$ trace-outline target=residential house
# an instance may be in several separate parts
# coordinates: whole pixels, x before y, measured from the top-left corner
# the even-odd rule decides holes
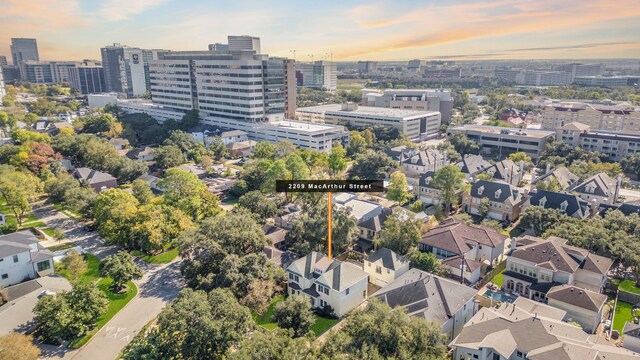
[[[412,151],[403,153],[400,163],[404,170],[411,172],[416,172],[421,174],[430,171],[435,171],[449,164],[446,158],[446,154],[441,154],[438,150],[429,149],[427,150]]]
[[[562,321],[565,315],[564,311],[520,297],[512,304],[505,302],[498,308],[489,307],[480,309],[467,323],[462,330],[449,345],[453,350],[453,359],[458,360],[568,360],[604,359],[627,360],[637,359],[638,354],[612,345],[600,336],[587,334],[580,328]]]
[[[480,279],[482,264],[495,264],[503,254],[505,243],[508,237],[492,229],[486,227],[466,224],[462,221],[454,218],[447,218],[437,226],[431,229],[423,236],[418,245],[420,251],[434,253],[438,259],[442,259],[443,265],[448,266],[455,277],[461,274],[468,283],[475,283]]]
[[[480,173],[493,166],[480,155],[465,155],[462,160],[455,164],[467,177],[474,177]]]
[[[294,296],[303,296],[309,299],[313,308],[325,308],[327,305],[331,307],[336,316],[341,317],[360,304],[367,298],[368,280],[368,274],[361,269],[361,267],[347,261],[343,262],[335,259],[329,260],[325,255],[314,251],[303,257],[294,261],[286,269],[288,276],[288,294]]]
[[[516,187],[503,181],[491,181],[479,180],[472,184],[470,193],[465,195],[463,202],[465,211],[471,214],[478,215],[482,211],[481,206],[484,198],[488,199],[489,210],[486,217],[501,221],[514,221],[519,217],[523,204],[527,198],[527,192],[524,193]]]
[[[424,173],[419,177],[418,185],[413,187],[414,193],[422,203],[429,205],[437,205],[441,203],[442,199],[442,193],[440,189],[433,185],[432,181],[435,175],[436,174],[432,171]]]
[[[284,205],[280,208],[279,213],[274,219],[275,225],[279,227],[287,230],[291,230],[294,221],[302,215],[300,209],[294,203],[290,203]]]
[[[281,268],[285,269],[295,260],[299,258],[297,254],[291,251],[283,251],[272,246],[268,246],[263,248],[263,254],[273,263]]]
[[[102,172],[94,170],[89,168],[84,167],[82,168],[78,168],[73,172],[73,176],[77,179],[82,182],[86,182],[90,186],[97,192],[99,192],[111,188],[117,187],[117,182],[116,178],[107,173]]]
[[[280,250],[285,250],[285,239],[287,232],[287,230],[278,227],[270,224],[266,224],[262,227],[266,236],[270,241],[272,246]]]
[[[252,140],[248,140],[244,141],[234,142],[227,145],[231,157],[236,158],[241,158],[239,157],[245,158],[249,156],[253,151],[257,143],[256,141]]]
[[[158,186],[158,184],[162,179],[159,178],[153,175],[147,174],[138,177],[136,180],[141,180],[149,184],[150,188],[154,191],[159,192],[164,192],[164,190]]]
[[[519,165],[508,159],[506,159],[496,163],[484,171],[491,176],[493,180],[501,180],[505,182],[514,186],[518,186],[524,175],[524,163],[520,163]]]
[[[603,204],[612,204],[616,203],[621,185],[622,178],[613,179],[605,173],[599,173],[583,181],[569,190],[576,193],[584,200],[595,203],[598,205]]]
[[[529,193],[527,198],[523,204],[522,211],[524,211],[531,206],[539,206],[546,209],[557,209],[569,216],[581,219],[588,218],[592,213],[593,204],[590,204],[576,195],[565,192],[542,191],[538,191]]]
[[[410,264],[410,260],[386,248],[380,248],[367,256],[364,260],[363,270],[369,274],[369,281],[378,286],[385,286],[391,283],[403,274],[409,270]]]
[[[604,217],[608,211],[614,211],[616,210],[622,212],[626,217],[634,213],[640,215],[640,201],[632,201],[634,202],[629,202],[618,204],[606,205],[608,204],[601,204],[598,208],[599,215]]]
[[[557,190],[565,190],[575,185],[579,181],[579,177],[570,172],[566,167],[562,166],[558,167],[551,171],[546,171],[546,173],[539,177],[533,179],[532,184],[537,184],[541,182],[548,182],[553,180],[551,179],[555,179],[554,181],[558,183],[559,189]]]
[[[71,160],[63,158],[59,161],[62,167],[68,172],[70,172],[74,170],[75,168]]]
[[[130,145],[129,141],[126,139],[116,138],[112,138],[109,140],[109,144],[111,144],[118,151],[126,150]]]
[[[175,168],[194,174],[200,178],[202,178],[206,177],[208,172],[202,166],[194,164],[182,164]]]
[[[392,210],[387,208],[383,208],[381,212],[357,224],[358,229],[360,238],[368,241],[372,242],[375,237],[382,229],[384,223],[388,217],[392,214]]]
[[[0,286],[5,287],[19,283],[29,279],[47,275],[54,273],[53,253],[40,245],[39,240],[34,234],[29,231],[21,231],[10,234],[0,236]]]
[[[411,269],[372,295],[393,308],[404,307],[409,315],[441,324],[442,333],[451,339],[459,333],[467,322],[472,318],[478,309],[474,298],[478,291],[461,284],[418,269]]]
[[[593,254],[588,250],[568,245],[565,240],[557,237],[551,237],[547,240],[528,235],[515,239],[516,247],[507,258],[506,269],[504,273],[503,288],[514,292],[537,301],[547,301],[547,294],[552,287],[559,284],[572,285],[598,293],[603,289],[607,279],[607,274],[613,263],[611,259]]]
[[[217,178],[206,178],[200,179],[207,185],[209,192],[215,194],[221,198],[225,198],[230,190],[233,186],[238,180],[237,178],[233,178],[229,177],[228,178],[222,177]]]
[[[566,311],[564,321],[574,321],[580,324],[585,332],[594,333],[602,320],[604,307],[608,297],[605,295],[575,286],[562,284],[552,287],[546,295],[549,305],[562,310]]]
[[[127,153],[127,157],[131,158],[133,160],[137,160],[146,162],[150,162],[154,161],[154,150],[152,147],[144,146],[146,147],[132,149]]]
[[[627,321],[622,332],[623,340],[622,347],[629,350],[634,352],[640,354],[640,325],[635,323],[631,321]]]
[[[248,135],[246,132],[239,130],[233,130],[229,131],[221,132],[220,137],[221,141],[226,145],[232,144],[237,142],[248,141]]]
[[[359,199],[354,193],[338,193],[333,195],[333,202],[337,209],[349,209],[350,215],[356,220],[356,224],[358,225],[382,213],[384,207],[378,203],[371,201]]]

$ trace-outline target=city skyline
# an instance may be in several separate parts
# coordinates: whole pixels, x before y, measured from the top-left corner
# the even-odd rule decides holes
[[[409,0],[393,2],[379,1],[328,2],[318,3],[282,1],[243,1],[232,3],[208,3],[203,1],[149,0],[132,1],[110,0],[99,2],[79,0],[33,1],[7,0],[0,4],[0,23],[5,24],[0,35],[0,54],[10,57],[9,44],[12,37],[32,37],[37,39],[42,60],[61,60],[100,59],[100,47],[113,43],[120,43],[135,47],[180,50],[206,49],[209,43],[225,42],[227,34],[257,36],[261,38],[263,52],[275,56],[294,57],[291,50],[296,50],[296,60],[303,61],[330,58],[341,61],[373,60],[384,61],[421,59],[573,59],[640,58],[640,0],[621,0],[614,3],[600,0],[554,2],[523,0],[499,0],[491,3],[476,1],[423,1]]]

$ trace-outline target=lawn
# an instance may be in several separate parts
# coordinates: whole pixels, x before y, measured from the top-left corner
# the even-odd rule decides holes
[[[332,327],[338,322],[339,322],[339,319],[323,318],[325,317],[316,316],[316,320],[314,324],[311,326],[311,330],[313,331],[316,336],[319,336],[328,330]]]
[[[135,284],[131,281],[127,283],[127,291],[122,293],[116,294],[110,291],[110,287],[112,283],[112,278],[100,278],[99,269],[100,260],[95,256],[91,254],[85,254],[85,259],[87,263],[87,270],[79,277],[82,283],[97,282],[97,287],[106,295],[109,300],[108,310],[98,320],[94,329],[90,331],[82,337],[74,340],[69,345],[70,348],[78,348],[84,345],[136,295],[138,290]],[[63,267],[57,272],[69,280],[70,276]]]
[[[166,251],[162,253],[155,255],[146,255],[139,251],[135,250],[131,252],[133,255],[138,257],[145,261],[145,262],[155,264],[168,263],[172,261],[179,255],[177,247]]]
[[[273,299],[264,315],[260,316],[252,312],[252,315],[257,324],[263,327],[268,330],[272,330],[278,327],[275,322],[271,322],[271,317],[273,314],[276,304],[285,299],[285,295],[278,295]],[[337,323],[340,319],[333,319],[321,317],[316,315],[316,319],[314,323],[311,327],[311,329],[317,337],[318,336],[325,332]]]
[[[7,203],[0,205],[0,210],[4,215],[5,213],[6,224],[9,225],[17,224],[17,221],[15,216],[13,212],[10,207],[5,204]],[[29,214],[24,218],[23,223],[23,227],[25,223],[30,222],[38,221],[40,219],[35,216],[31,214]]]
[[[617,330],[622,332],[624,326],[627,321],[633,321],[632,308],[633,305],[629,303],[618,301],[615,311],[613,326],[613,329]]]
[[[44,233],[51,237],[53,237],[55,229],[49,228],[43,228],[45,229],[41,229]]]
[[[494,278],[490,281],[494,284],[501,288],[503,288],[502,287],[504,283],[504,274],[503,276],[504,270],[494,276]]]
[[[238,197],[233,196],[229,196],[222,200],[223,205],[224,204],[229,205],[233,205],[237,204],[238,200]]]
[[[283,295],[277,295],[271,302],[267,310],[263,316],[259,316],[258,314],[252,312],[253,317],[257,324],[269,330],[274,330],[277,326],[276,322],[271,322],[271,317],[273,314],[275,307],[277,303],[284,300],[285,296]]]
[[[54,204],[54,208],[62,213],[68,217],[76,220],[81,218],[81,215],[78,213],[76,211],[65,208],[60,204]]]
[[[66,243],[49,247],[46,249],[54,252],[56,251],[68,249],[73,247],[76,246],[75,243],[71,242],[67,242],[69,243]]]
[[[640,294],[640,288],[637,287],[635,281],[627,279],[622,281],[618,283],[618,288],[621,290],[633,293]]]

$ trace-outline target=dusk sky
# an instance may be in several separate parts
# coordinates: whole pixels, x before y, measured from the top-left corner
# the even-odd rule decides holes
[[[293,57],[291,50],[296,49],[296,60],[320,59],[332,53],[334,60],[395,60],[451,58],[460,59],[521,59],[640,58],[640,0],[500,0],[488,1],[458,0],[418,1],[412,0],[378,1],[300,0],[296,1],[264,0],[246,1],[174,0],[0,0],[0,55],[6,55],[10,61],[9,43],[11,37],[35,37],[38,41],[41,60],[61,60],[100,59],[100,47],[115,42],[137,47],[182,50],[206,49],[208,43],[226,42],[226,35],[252,35],[261,37],[262,51],[271,55]]]

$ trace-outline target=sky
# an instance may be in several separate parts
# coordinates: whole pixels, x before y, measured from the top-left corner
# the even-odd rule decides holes
[[[205,0],[0,0],[0,54],[10,59],[9,43],[12,37],[37,37],[41,60],[75,60],[100,58],[100,47],[116,42],[136,47],[178,50],[206,50],[209,43],[226,42],[226,35],[251,35],[261,37],[262,52],[274,56],[295,57],[299,61],[326,59],[345,61],[368,60],[452,59],[463,60],[496,59],[571,59],[640,58],[640,0],[437,0],[433,1],[401,0],[390,1],[372,0],[237,0],[233,1]]]

